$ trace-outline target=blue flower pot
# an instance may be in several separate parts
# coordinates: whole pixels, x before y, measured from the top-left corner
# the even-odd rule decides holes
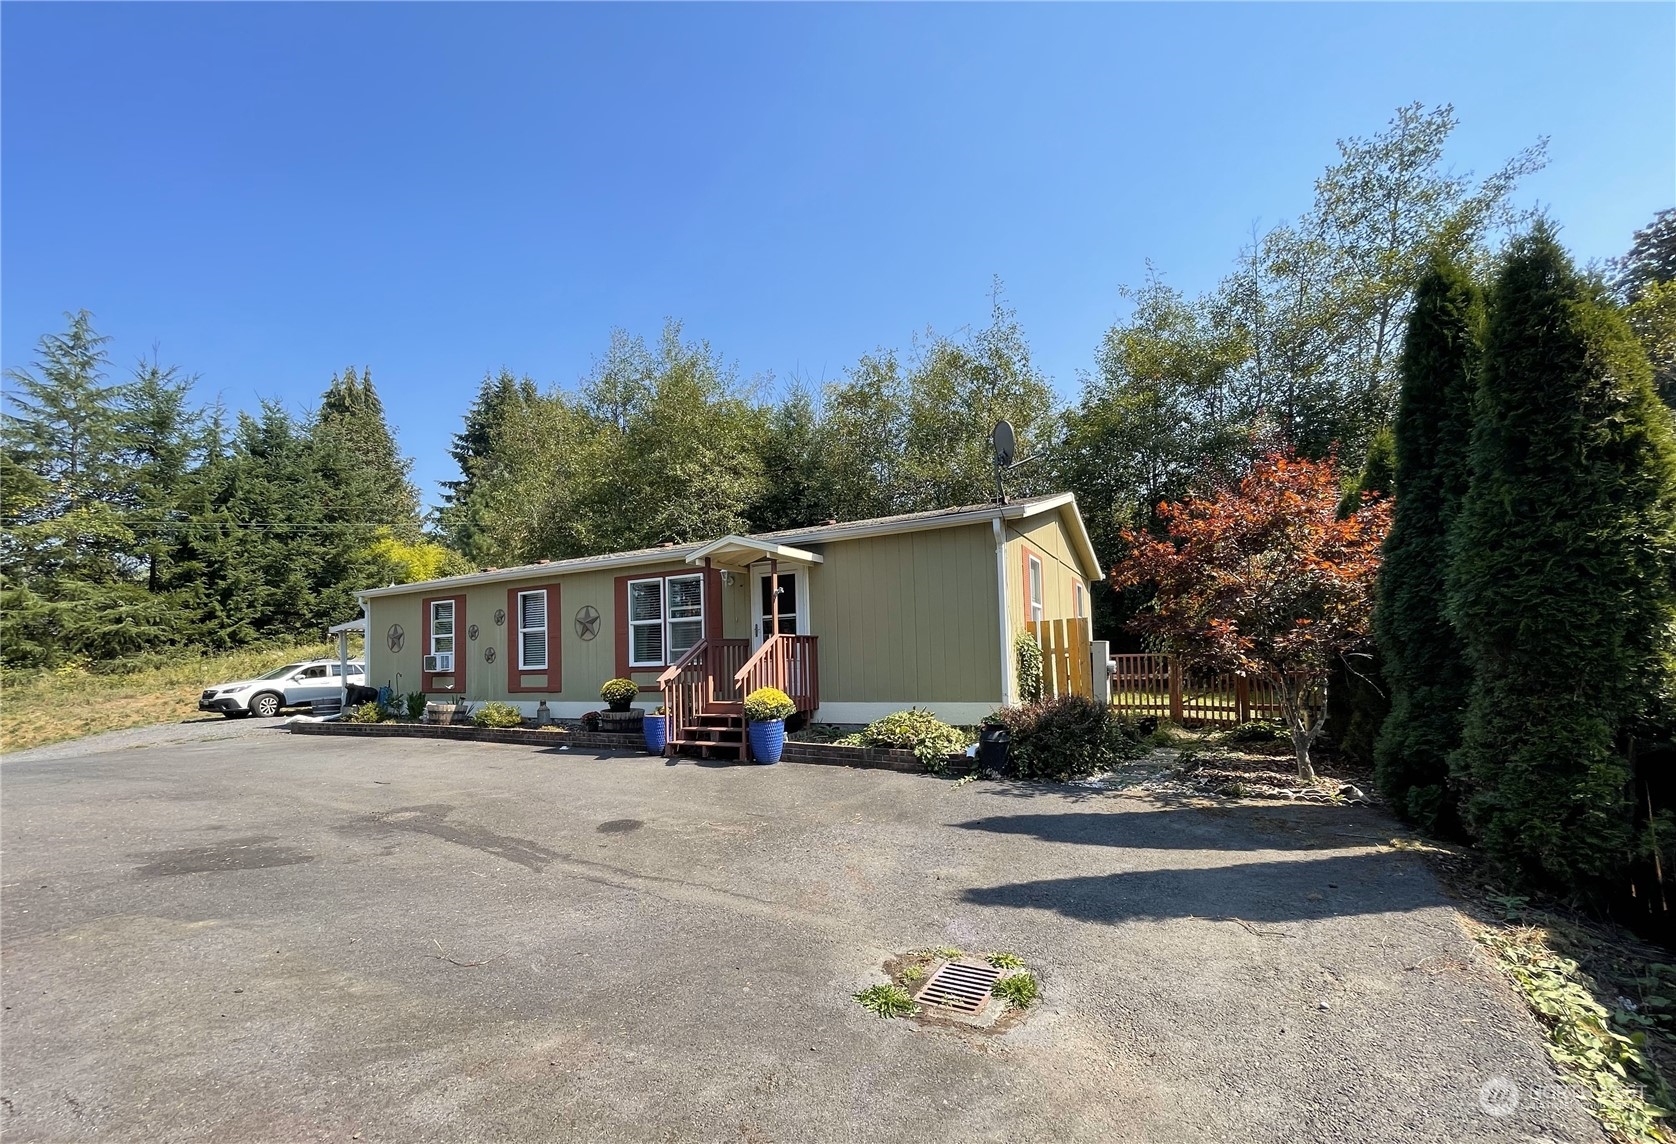
[[[667,716],[647,714],[643,719],[643,731],[645,744],[648,752],[655,755],[661,755],[667,746]]]
[[[752,722],[747,725],[747,733],[751,752],[755,761],[762,764],[774,764],[780,760],[785,742],[785,725],[783,720]]]

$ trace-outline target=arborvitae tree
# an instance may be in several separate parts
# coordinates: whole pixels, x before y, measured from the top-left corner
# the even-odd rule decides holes
[[[1394,430],[1396,500],[1376,594],[1375,634],[1392,705],[1375,744],[1376,779],[1391,804],[1408,819],[1433,832],[1454,833],[1460,828],[1448,786],[1448,756],[1460,743],[1462,709],[1471,679],[1461,644],[1444,611],[1445,576],[1449,561],[1449,532],[1467,484],[1473,400],[1483,336],[1482,295],[1463,268],[1441,258],[1434,261],[1417,288],[1400,363],[1400,391]]]
[[[1447,611],[1464,642],[1473,678],[1461,747],[1451,756],[1451,773],[1464,789],[1463,819],[1494,861],[1521,880],[1569,891],[1594,891],[1625,868],[1632,849],[1627,729],[1670,691],[1676,614],[1676,444],[1669,410],[1654,398],[1647,361],[1616,310],[1596,300],[1546,226],[1514,243],[1491,295],[1482,369],[1476,398],[1470,487],[1454,526]]]
[[[1361,766],[1373,765],[1375,740],[1390,710],[1389,690],[1378,649],[1370,643],[1348,652],[1334,666],[1328,692],[1328,710],[1324,732],[1342,753]],[[1390,499],[1396,492],[1395,476],[1394,437],[1389,427],[1376,433],[1371,440],[1357,480],[1347,486],[1337,508],[1341,520],[1360,510],[1368,501]]]

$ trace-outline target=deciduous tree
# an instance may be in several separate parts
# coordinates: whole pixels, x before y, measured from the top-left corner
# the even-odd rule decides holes
[[[1327,683],[1335,661],[1369,641],[1373,587],[1390,512],[1386,500],[1371,501],[1350,516],[1339,516],[1339,480],[1333,460],[1312,461],[1284,452],[1262,457],[1236,486],[1158,507],[1167,534],[1161,539],[1129,530],[1123,535],[1131,550],[1111,575],[1116,588],[1155,587],[1153,607],[1133,624],[1197,666],[1238,672],[1271,682],[1281,695],[1301,778],[1314,778],[1310,751],[1324,720]]]

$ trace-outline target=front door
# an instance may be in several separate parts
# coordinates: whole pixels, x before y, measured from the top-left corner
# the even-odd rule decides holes
[[[779,600],[777,633],[791,635],[802,634],[800,608],[800,573],[793,571],[781,571],[778,575]],[[753,622],[752,641],[753,647],[760,647],[766,633],[774,632],[774,590],[775,578],[767,571],[758,572],[756,598],[758,605],[758,618]]]

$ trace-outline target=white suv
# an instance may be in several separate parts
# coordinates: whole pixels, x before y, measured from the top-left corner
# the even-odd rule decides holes
[[[317,660],[285,665],[253,679],[217,685],[202,692],[197,706],[200,711],[219,712],[229,717],[242,717],[254,714],[260,717],[275,717],[282,708],[312,704],[316,700],[339,698],[343,683],[340,661],[334,660]],[[352,686],[364,686],[364,664],[352,661],[348,665],[348,683]]]

